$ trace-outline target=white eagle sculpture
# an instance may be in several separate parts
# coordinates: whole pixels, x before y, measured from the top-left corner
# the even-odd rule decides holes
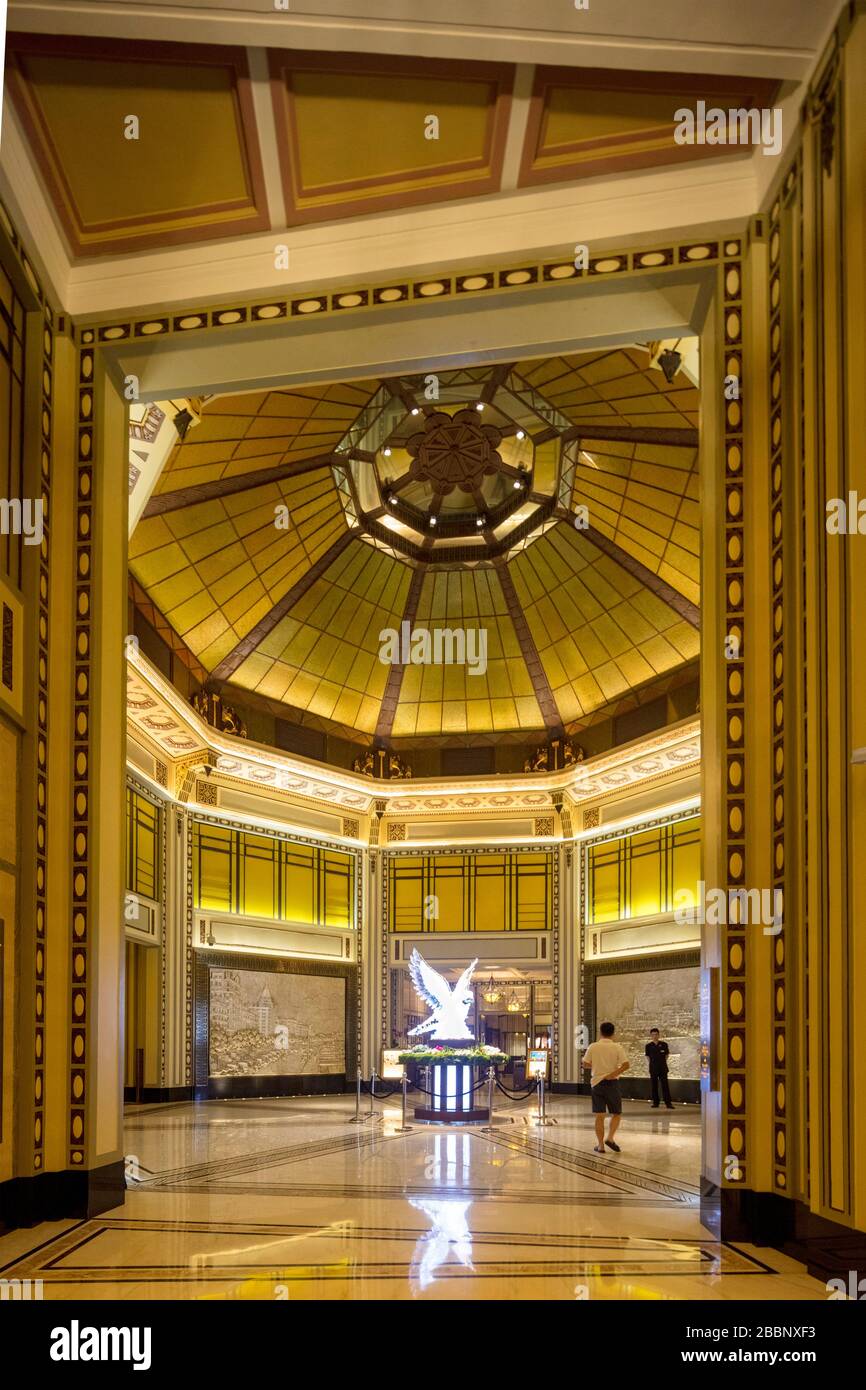
[[[434,1040],[458,1041],[472,1039],[473,1035],[467,1025],[467,1016],[473,1002],[473,995],[469,985],[474,970],[478,962],[477,958],[462,972],[453,990],[446,979],[423,959],[417,949],[413,949],[409,962],[409,973],[417,993],[432,1009],[431,1017],[409,1031],[409,1037],[429,1033]]]

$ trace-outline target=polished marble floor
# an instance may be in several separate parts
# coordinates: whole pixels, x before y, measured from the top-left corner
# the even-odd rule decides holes
[[[503,1101],[495,1124],[486,1130],[419,1126],[401,1134],[397,1101],[375,1102],[378,1119],[352,1124],[353,1102],[338,1096],[130,1107],[126,1115],[127,1203],[91,1221],[51,1223],[0,1238],[0,1278],[41,1280],[44,1298],[340,1300],[363,1299],[827,1299],[825,1286],[807,1276],[803,1266],[776,1252],[720,1242],[701,1224],[698,1199],[701,1121],[696,1106],[655,1113],[643,1102],[626,1103],[618,1154],[596,1155],[588,1099],[556,1096],[547,1111],[554,1123],[539,1128],[534,1105]]]

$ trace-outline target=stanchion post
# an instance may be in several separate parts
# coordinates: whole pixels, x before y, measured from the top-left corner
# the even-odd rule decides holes
[[[488,1069],[488,1123],[491,1127],[493,1123],[494,1088],[495,1082],[495,1070],[492,1063]]]
[[[348,1122],[352,1124],[359,1124],[364,1122],[364,1117],[360,1113],[360,1105],[362,1073],[360,1065],[358,1065],[356,1075],[356,1100],[355,1117]]]
[[[374,1100],[376,1073],[374,1068],[371,1073],[370,1086],[370,1108],[365,1118],[368,1120],[381,1120],[381,1115],[374,1111]]]
[[[405,1133],[410,1132],[413,1127],[407,1125],[406,1119],[408,1078],[404,1067],[402,1079],[401,1112],[401,1125],[396,1133]]]

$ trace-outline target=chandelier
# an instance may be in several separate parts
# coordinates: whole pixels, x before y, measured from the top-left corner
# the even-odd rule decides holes
[[[519,1013],[521,1010],[521,1005],[516,994],[513,990],[506,1004],[506,1011],[513,1013]]]
[[[485,1002],[492,1004],[498,1001],[501,997],[501,991],[492,975],[482,991],[482,996]]]

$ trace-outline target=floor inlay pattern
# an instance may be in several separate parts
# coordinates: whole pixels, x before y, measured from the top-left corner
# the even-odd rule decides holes
[[[797,1264],[774,1252],[720,1243],[700,1223],[698,1187],[700,1124],[696,1109],[657,1116],[638,1103],[628,1104],[621,1132],[622,1154],[597,1155],[587,1100],[556,1097],[556,1130],[532,1128],[532,1106],[508,1107],[521,1123],[480,1130],[415,1126],[399,1135],[400,1110],[392,1100],[380,1108],[381,1119],[350,1126],[355,1107],[350,1097],[136,1107],[129,1112],[127,1168],[131,1175],[125,1205],[89,1221],[56,1223],[0,1238],[0,1278],[41,1280],[45,1299],[143,1298],[288,1300],[415,1299],[825,1299],[826,1291]]]

